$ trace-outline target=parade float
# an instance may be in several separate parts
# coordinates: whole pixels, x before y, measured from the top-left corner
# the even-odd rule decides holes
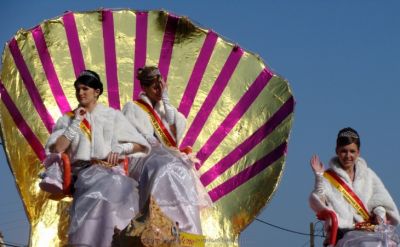
[[[239,246],[239,235],[255,218],[270,200],[280,181],[285,164],[289,135],[293,120],[294,99],[287,81],[269,68],[259,56],[226,39],[213,30],[195,25],[189,18],[162,11],[139,11],[128,9],[102,9],[86,12],[66,12],[61,16],[47,20],[28,30],[20,30],[6,43],[3,51],[0,84],[1,101],[0,106],[2,138],[6,155],[31,226],[30,246],[64,246],[67,240],[68,218],[68,208],[72,200],[70,196],[56,200],[49,194],[40,190],[38,173],[43,172],[44,146],[57,119],[77,105],[74,89],[71,85],[82,70],[90,68],[99,72],[105,87],[102,103],[119,110],[127,102],[137,98],[140,91],[140,86],[135,74],[138,68],[147,65],[157,65],[167,85],[171,103],[188,119],[188,128],[180,146],[191,146],[199,162],[196,169],[213,203],[212,207],[201,211],[201,222],[204,236],[184,237],[184,232],[175,246]],[[156,244],[162,246],[162,241]]]

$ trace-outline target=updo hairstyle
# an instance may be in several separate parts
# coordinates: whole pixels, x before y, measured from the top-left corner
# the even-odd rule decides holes
[[[100,79],[100,76],[95,72],[91,70],[83,70],[78,77],[74,83],[74,87],[77,88],[78,85],[81,84],[85,85],[96,90],[99,89],[100,91],[99,96],[102,94],[103,90],[103,85]]]
[[[348,127],[340,130],[337,136],[336,147],[337,148],[348,145],[353,143],[357,145],[358,149],[360,149],[361,144],[359,135],[355,129]]]
[[[159,82],[161,79],[161,75],[159,69],[155,66],[146,66],[142,68],[139,68],[137,71],[137,79],[139,80],[142,87],[148,87],[152,85],[154,81],[155,78],[158,78]]]

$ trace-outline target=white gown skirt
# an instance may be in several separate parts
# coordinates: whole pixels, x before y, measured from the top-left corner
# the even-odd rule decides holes
[[[75,184],[75,191],[73,195],[73,203],[70,210],[69,245],[75,246],[110,247],[114,231],[114,227],[121,229],[125,228],[133,217],[138,213],[138,201],[137,182],[131,178],[124,175],[121,167],[107,168],[97,165],[93,165],[78,172]]]
[[[152,147],[151,153],[147,156],[134,161],[136,164],[130,174],[134,179],[139,180],[139,209],[144,214],[148,208],[150,196],[152,196],[164,214],[172,220],[178,223],[179,229],[185,232],[197,234],[202,234],[200,215],[200,208],[212,205],[209,197],[201,183],[186,155],[176,153],[162,146]]]
[[[362,231],[350,231],[346,233],[342,239],[340,239],[336,245],[336,247],[395,247],[399,246],[399,239],[394,227],[390,226],[394,229],[386,229],[383,231],[372,232]]]

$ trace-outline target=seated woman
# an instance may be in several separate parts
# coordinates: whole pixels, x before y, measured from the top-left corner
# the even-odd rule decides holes
[[[151,152],[147,157],[139,159],[131,171],[131,176],[135,179],[139,181],[139,207],[142,214],[147,212],[150,195],[155,201],[165,215],[170,218],[173,222],[177,222],[180,230],[191,233],[198,234],[202,234],[199,210],[203,207],[210,205],[211,201],[203,186],[201,185],[193,167],[193,163],[189,156],[177,149],[177,144],[181,139],[184,133],[186,125],[186,119],[174,107],[170,105],[166,87],[163,82],[158,68],[149,66],[138,70],[138,77],[143,91],[140,95],[140,100],[133,102],[129,102],[124,106],[123,111],[129,122],[139,130],[151,145]]]
[[[351,128],[345,128],[339,131],[337,138],[336,155],[330,162],[330,168],[325,171],[324,166],[316,155],[313,156],[310,163],[312,169],[315,174],[315,188],[310,197],[310,204],[313,210],[318,212],[324,209],[329,209],[334,211],[337,216],[339,229],[337,246],[392,246],[399,239],[394,232],[394,228],[399,222],[399,213],[395,203],[379,178],[367,165],[366,161],[360,157],[360,138],[357,132]]]
[[[84,70],[74,83],[77,99],[79,104],[77,109],[64,115],[58,120],[46,145],[47,158],[45,162],[47,166],[44,178],[40,184],[42,189],[54,193],[61,187],[57,170],[60,163],[60,153],[67,152],[70,157],[74,182],[73,202],[70,211],[70,222],[68,243],[72,246],[111,246],[112,237],[115,226],[121,229],[127,226],[130,221],[138,211],[138,203],[137,182],[125,174],[122,165],[118,164],[121,155],[143,155],[150,147],[147,142],[128,122],[121,112],[105,106],[97,102],[98,98],[102,93],[103,87],[98,74],[89,70]]]

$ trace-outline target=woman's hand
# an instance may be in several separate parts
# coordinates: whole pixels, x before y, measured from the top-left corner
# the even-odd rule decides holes
[[[86,111],[84,107],[77,107],[79,108],[75,109],[74,114],[74,118],[80,121],[82,121],[86,116]]]
[[[167,91],[168,91],[167,83],[161,78],[160,79],[160,84],[162,92]]]
[[[111,164],[118,164],[119,156],[120,154],[116,152],[110,152],[107,157],[107,162]]]
[[[387,222],[386,217],[382,218],[381,216],[375,215],[375,222],[379,225],[383,224],[387,224]]]
[[[67,128],[65,130],[62,136],[60,136],[57,140],[53,149],[55,152],[60,153],[65,151],[70,145],[73,139],[80,134],[79,133],[80,125],[82,121],[85,117],[86,116],[86,112],[85,108],[78,106],[79,107],[74,110],[74,118]]]
[[[380,225],[383,224],[387,224],[386,211],[386,210],[383,206],[379,206],[375,208],[374,207],[373,212],[374,218],[376,223]]]
[[[325,170],[323,163],[322,163],[317,155],[313,155],[310,161],[310,164],[312,169],[315,174],[322,174]]]

